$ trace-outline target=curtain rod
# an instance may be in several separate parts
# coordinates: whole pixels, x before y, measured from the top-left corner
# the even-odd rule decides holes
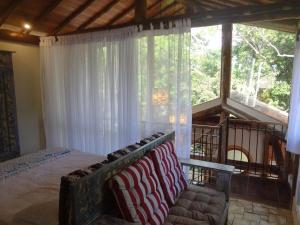
[[[177,20],[180,20],[191,19],[190,17],[186,16],[175,16],[171,18],[159,18],[150,20],[143,23],[134,23],[130,22],[122,24],[109,26],[105,27],[100,27],[86,29],[81,31],[77,31],[65,33],[60,35],[56,35],[55,37],[62,36],[77,34],[93,32],[101,31],[118,29],[130,26],[135,26],[140,27],[138,26],[143,26],[143,30],[149,30],[152,24],[154,30],[155,29],[159,29],[161,22],[164,26],[168,26],[170,22],[172,23]]]

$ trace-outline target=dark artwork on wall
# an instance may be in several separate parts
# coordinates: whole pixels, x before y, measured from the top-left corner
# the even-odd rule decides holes
[[[12,60],[12,52],[0,51],[0,161],[7,160],[16,157],[20,155],[20,148],[19,143],[17,123],[16,106],[15,92],[14,83],[13,69]]]

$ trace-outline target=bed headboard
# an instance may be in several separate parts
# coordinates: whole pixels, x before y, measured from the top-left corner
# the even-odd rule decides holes
[[[112,194],[108,187],[107,182],[110,178],[121,170],[144,156],[148,152],[154,148],[168,140],[174,140],[175,136],[175,132],[173,131],[162,136],[150,142],[112,162],[98,166],[102,168],[97,169],[91,173],[81,177],[78,179],[71,179],[67,176],[62,177],[61,181],[59,201],[59,225],[87,225],[98,218],[103,214],[107,213],[113,209],[114,199]]]

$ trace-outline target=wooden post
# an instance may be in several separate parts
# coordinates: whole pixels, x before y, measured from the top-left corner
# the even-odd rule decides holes
[[[231,74],[231,70],[232,50],[232,24],[223,24],[222,29],[222,42],[221,63],[221,82],[220,86],[221,88],[220,93],[221,97],[222,105],[227,103],[227,99],[230,95],[230,90]]]
[[[230,95],[231,72],[232,49],[232,24],[223,24],[222,27],[222,41],[221,64],[221,75],[220,92],[221,104],[222,106],[226,105],[227,101],[227,99]],[[229,121],[228,119],[229,115],[225,110],[223,110],[220,115],[220,123],[222,123],[223,121],[222,128],[222,135],[221,158],[221,162],[226,164],[227,160],[227,154],[228,136],[229,128],[228,130],[229,123],[228,125]]]
[[[292,172],[293,176],[292,191],[292,196],[295,196],[297,189],[297,180],[298,176],[299,162],[299,155],[295,155],[295,157],[293,163],[293,170]]]
[[[135,19],[134,17],[135,22],[140,23],[140,22],[144,22],[146,18],[147,6],[147,1],[145,0],[135,0]]]

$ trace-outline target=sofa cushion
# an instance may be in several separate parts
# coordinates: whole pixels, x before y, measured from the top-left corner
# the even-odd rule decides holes
[[[169,209],[165,199],[157,176],[154,167],[152,160],[149,156],[144,156],[143,158],[120,172],[111,179],[110,184],[111,187],[118,204],[120,210],[124,218],[125,219],[132,222],[137,222],[141,224],[159,225],[163,224],[167,216]]]
[[[179,162],[175,152],[173,142],[169,141],[159,146],[151,152],[153,161],[157,173],[166,199],[169,205],[174,205],[177,199],[181,194],[187,187],[187,183],[186,182]]]
[[[176,203],[177,204],[170,209],[169,214],[165,223],[165,225],[175,225],[179,224],[181,225],[216,224],[220,224],[226,205],[225,195],[223,192],[219,192],[213,189],[209,188],[190,185],[182,194]]]

